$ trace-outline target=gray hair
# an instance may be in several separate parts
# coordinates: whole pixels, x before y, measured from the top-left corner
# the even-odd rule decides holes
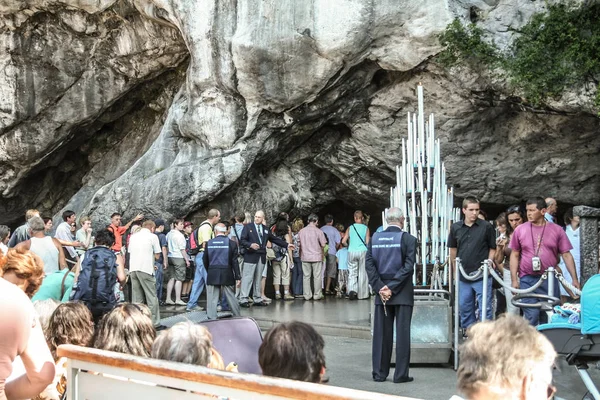
[[[400,223],[404,215],[401,209],[396,207],[389,208],[386,214],[386,221],[388,224],[395,223]]]
[[[4,225],[0,225],[0,241],[3,241],[8,236],[10,232],[10,228],[8,226]]]
[[[312,213],[308,216],[308,220],[309,224],[311,222],[318,222],[318,216],[316,214]]]
[[[226,225],[222,223],[218,223],[215,227],[215,232],[224,233],[227,231]]]
[[[33,306],[38,316],[42,329],[45,333],[48,327],[52,314],[61,303],[61,302],[51,298],[43,300],[37,300],[33,302]]]
[[[160,334],[156,339],[152,347],[152,356],[153,358],[184,363],[193,365],[208,366],[211,361],[212,349],[212,337],[210,333],[204,326],[185,321],[175,324],[174,326]]]
[[[45,229],[45,224],[42,218],[38,216],[33,216],[35,217],[30,218],[27,222],[31,231],[34,232],[38,232],[42,231],[42,233]]]

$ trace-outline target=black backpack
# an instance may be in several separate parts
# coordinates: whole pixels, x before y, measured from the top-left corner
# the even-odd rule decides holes
[[[93,313],[97,309],[110,310],[118,303],[114,291],[114,287],[117,281],[116,256],[111,249],[101,246],[97,246],[87,251],[81,265],[81,269],[77,283],[73,288],[70,300],[78,300],[84,302]]]

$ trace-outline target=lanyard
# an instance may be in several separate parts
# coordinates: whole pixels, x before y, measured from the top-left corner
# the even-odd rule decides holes
[[[537,242],[534,257],[538,257],[543,241],[543,238],[545,230],[547,223],[544,219],[544,223],[542,233],[540,237],[539,235]],[[532,244],[534,243],[533,234],[533,223],[529,223],[531,224],[530,234],[531,233]]]

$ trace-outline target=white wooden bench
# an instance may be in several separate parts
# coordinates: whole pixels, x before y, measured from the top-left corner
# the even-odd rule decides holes
[[[361,399],[396,400],[411,400],[406,397],[393,396],[332,386],[240,373],[233,373],[179,363],[137,357],[124,354],[70,345],[63,345],[58,348],[58,356],[68,358],[67,380],[68,384],[67,395],[68,400],[141,400],[175,399],[179,400],[227,398],[237,400],[290,399],[323,400]]]

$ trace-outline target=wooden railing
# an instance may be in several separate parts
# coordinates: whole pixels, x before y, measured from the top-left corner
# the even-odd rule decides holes
[[[68,400],[113,400],[124,399],[129,400],[142,399],[146,400],[163,399],[205,399],[226,398],[238,400],[287,399],[308,399],[339,400],[346,399],[411,400],[407,398],[332,386],[240,373],[233,373],[185,364],[131,356],[123,354],[69,345],[63,345],[58,348],[58,356],[68,358],[67,380],[68,384],[67,395]]]

